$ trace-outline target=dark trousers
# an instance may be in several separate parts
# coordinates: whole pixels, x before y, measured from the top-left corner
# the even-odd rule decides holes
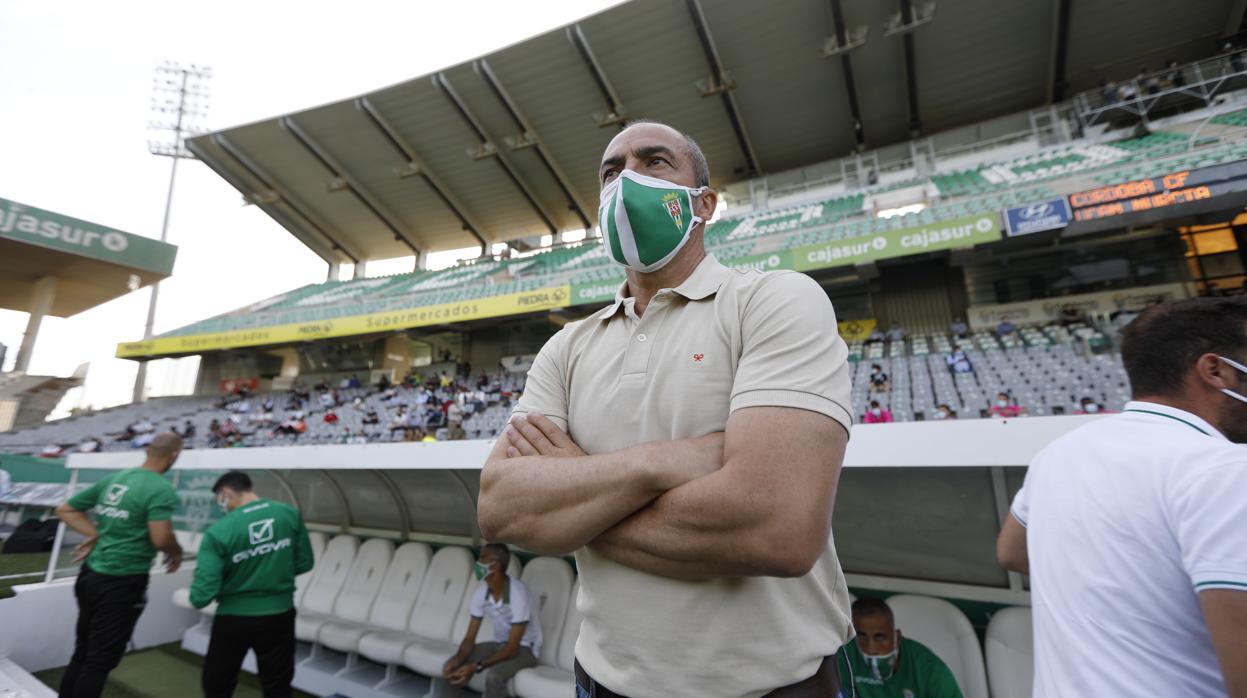
[[[813,676],[791,685],[779,688],[766,694],[763,698],[842,698],[853,695],[842,691],[837,659],[833,655],[825,658],[817,671]],[[614,692],[597,682],[585,672],[577,659],[574,668],[577,698],[627,698],[623,695]]]
[[[79,608],[74,651],[70,662],[62,678],[59,693],[60,698],[96,698],[101,695],[108,675],[120,662],[138,619],[146,605],[147,574],[125,575],[106,575],[95,572],[83,563],[75,584],[75,595]]]
[[[249,649],[254,649],[264,698],[289,698],[292,694],[291,684],[295,668],[295,613],[293,609],[280,614],[260,616],[217,615],[214,620],[208,650],[204,664],[201,684],[205,698],[227,698],[233,695],[241,666]]]

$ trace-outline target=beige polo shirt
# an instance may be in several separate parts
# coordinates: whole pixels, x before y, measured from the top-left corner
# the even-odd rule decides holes
[[[850,428],[850,381],[846,345],[838,334],[832,304],[817,283],[799,272],[732,271],[709,255],[679,288],[658,291],[640,318],[621,288],[613,305],[581,321],[570,323],[547,342],[533,363],[518,411],[538,410],[559,423],[588,454],[611,452],[643,442],[691,438],[725,430],[730,412],[749,406],[783,406],[820,412]],[[814,675],[820,662],[852,637],[847,588],[831,539],[812,571],[801,578],[750,577],[708,582],[687,582],[648,574],[611,561],[586,548],[576,552],[581,584],[578,606],[585,616],[575,653],[589,674],[612,690],[636,698],[681,696],[752,697]]]

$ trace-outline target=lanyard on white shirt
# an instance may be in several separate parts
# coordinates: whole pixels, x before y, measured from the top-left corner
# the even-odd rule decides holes
[[[1132,412],[1150,414],[1164,417],[1181,423],[1207,436],[1212,436],[1207,431],[1192,423],[1178,417],[1164,413],[1150,410],[1132,408],[1124,410],[1124,412]]]

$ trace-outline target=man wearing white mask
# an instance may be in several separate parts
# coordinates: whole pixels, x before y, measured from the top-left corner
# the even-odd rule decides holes
[[[1190,299],[1152,307],[1124,329],[1121,356],[1135,396],[1122,412],[1100,418],[1054,441],[1034,458],[1000,535],[996,550],[1003,567],[1030,574],[1035,632],[1034,697],[1171,695],[1195,698],[1247,697],[1247,448],[1247,311],[1247,297]]]
[[[212,489],[225,516],[205,531],[197,556],[190,601],[197,609],[218,602],[202,676],[202,689],[206,698],[233,696],[239,671],[249,649],[255,651],[259,678],[265,698],[278,698],[292,695],[296,643],[293,598],[296,576],[312,569],[314,562],[309,536],[298,511],[289,505],[259,497],[254,491],[249,475],[235,470],[221,476]]]
[[[647,122],[631,125],[612,139],[601,160],[599,221],[605,252],[628,276],[610,307],[566,326],[543,347],[529,372],[524,397],[482,471],[478,516],[484,536],[545,554],[575,553],[582,583],[578,603],[585,617],[576,647],[578,694],[599,697],[715,696],[722,698],[838,695],[840,683],[834,655],[852,636],[847,589],[830,537],[833,503],[851,422],[847,354],[828,295],[811,279],[795,272],[736,271],[723,266],[704,250],[705,223],[718,203],[704,156],[691,138],[665,125]]]
[[[856,600],[852,607],[852,619],[856,634],[855,641],[846,645],[840,657],[842,675],[852,676],[856,698],[962,698],[963,694],[948,666],[925,645],[906,637],[896,625],[893,612],[884,600],[875,597]]]

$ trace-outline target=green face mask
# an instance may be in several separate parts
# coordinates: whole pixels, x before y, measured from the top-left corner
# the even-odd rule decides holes
[[[606,255],[617,263],[640,272],[653,272],[665,266],[687,242],[693,229],[704,220],[693,213],[694,201],[707,187],[689,188],[669,181],[647,176],[626,169],[602,189],[600,197],[599,222]]]
[[[488,576],[493,565],[493,562],[489,565],[485,565],[477,561],[474,565],[474,574],[478,580],[483,580]]]

